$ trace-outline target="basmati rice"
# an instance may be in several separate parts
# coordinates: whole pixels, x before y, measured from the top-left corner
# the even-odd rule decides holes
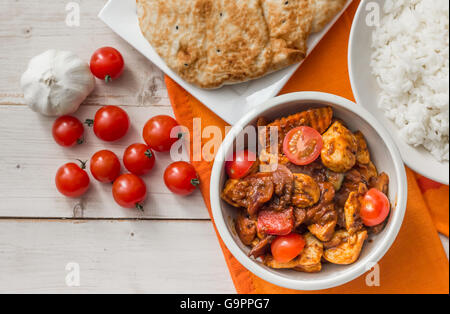
[[[439,161],[449,161],[449,4],[448,0],[386,0],[380,24],[373,33],[372,46],[374,51],[371,60],[372,71],[376,78],[381,91],[378,105],[389,119],[393,120],[400,130],[401,137],[410,145],[423,146]]]

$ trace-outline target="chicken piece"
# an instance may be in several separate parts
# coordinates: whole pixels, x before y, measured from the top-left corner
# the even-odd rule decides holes
[[[330,241],[326,242],[323,242],[324,250],[338,247],[341,243],[346,241],[346,237],[349,235],[343,230],[340,230],[334,234]]]
[[[321,192],[319,186],[313,178],[307,175],[303,174],[294,174],[294,190],[292,200],[293,205],[299,208],[306,208],[312,206],[318,202],[320,198]]]
[[[351,192],[348,199],[345,204],[344,208],[345,220],[345,227],[348,233],[352,235],[363,228],[363,224],[362,220],[360,216],[360,212],[364,195],[367,191],[367,187],[365,190],[357,192]],[[365,193],[359,193],[363,191]]]
[[[356,138],[340,121],[336,121],[323,135],[324,146],[321,152],[322,163],[329,169],[338,173],[343,173],[352,169],[356,163],[356,156],[358,149],[358,144]]]
[[[364,183],[369,184],[370,180],[373,178],[378,176],[378,172],[377,169],[374,164],[370,161],[369,163],[365,165],[361,164],[358,164],[356,168],[356,170],[360,173],[361,177],[361,179]]]
[[[381,173],[380,175],[375,177],[371,178],[369,185],[370,188],[374,188],[377,189],[382,192],[386,195],[388,196],[389,190],[389,176],[385,173]]]
[[[328,262],[339,265],[349,265],[355,262],[359,257],[363,246],[368,236],[366,230],[363,230],[351,235],[347,232],[342,230],[336,232],[331,241],[332,241],[336,238],[341,240],[339,244],[335,247],[329,248],[324,251],[324,257]]]
[[[306,244],[304,249],[300,255],[298,264],[295,268],[295,270],[303,272],[311,273],[320,272],[322,268],[321,260],[323,255],[323,244],[310,233],[304,235]]]
[[[322,107],[324,108],[313,109],[305,111],[283,118],[276,120],[271,123],[266,125],[266,128],[261,128],[262,132],[260,132],[260,138],[263,142],[261,143],[268,151],[272,151],[270,149],[271,138],[270,133],[270,128],[276,128],[278,133],[278,142],[273,143],[278,145],[278,152],[281,152],[284,139],[287,133],[293,129],[300,126],[308,126],[314,128],[321,134],[326,131],[332,122],[333,112],[330,107]]]
[[[327,182],[323,183],[318,183],[321,191],[321,195],[319,203],[316,205],[307,209],[307,215],[306,222],[309,224],[313,224],[317,223],[323,225],[335,219],[337,215],[334,209],[334,200],[335,192],[333,187],[330,183]]]
[[[256,237],[257,231],[256,227],[257,223],[257,221],[255,217],[251,217],[245,214],[241,211],[240,212],[236,220],[235,224],[236,228],[236,231],[243,244],[247,245],[251,245]]]
[[[317,263],[319,264],[305,266],[299,265],[294,268],[295,272],[296,271],[307,273],[317,273],[321,272],[322,268],[322,263]]]
[[[371,160],[369,151],[367,143],[365,138],[362,132],[358,131],[354,134],[354,135],[357,141],[357,145],[358,145],[356,157],[358,163],[364,165],[368,165]]]
[[[274,185],[272,181],[272,175],[269,173],[256,173],[258,174],[251,175],[243,179],[237,180],[231,179],[227,181],[221,196],[224,201],[235,207],[242,207],[247,209],[249,215],[253,215],[267,202],[271,201],[274,191]]]
[[[337,217],[336,215],[335,219],[323,225],[316,223],[308,226],[308,230],[321,241],[324,242],[330,241],[334,234],[337,223]]]
[[[312,234],[308,233],[304,235],[305,242],[305,246],[303,250],[299,256],[291,261],[287,263],[280,263],[274,260],[273,256],[267,256],[264,262],[267,266],[276,269],[295,269],[299,271],[310,272],[317,272],[321,270],[321,261],[323,254],[323,247],[322,243],[318,240],[312,235]]]

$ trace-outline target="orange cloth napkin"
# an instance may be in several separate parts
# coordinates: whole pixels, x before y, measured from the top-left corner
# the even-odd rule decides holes
[[[216,230],[217,235],[235,286],[238,293],[388,293],[449,293],[449,264],[436,229],[448,236],[449,224],[449,188],[419,176],[407,169],[409,193],[407,211],[403,225],[396,241],[380,263],[380,287],[367,287],[365,275],[345,285],[336,288],[315,292],[301,292],[278,287],[259,278],[248,271],[234,258],[225,246]],[[298,91],[322,91],[342,96],[354,101],[347,73],[347,50],[349,31],[359,1],[355,1],[333,28],[307,59],[285,87],[281,93],[288,93]],[[166,83],[176,118],[179,123],[189,128],[192,137],[192,122],[194,117],[201,118],[202,129],[208,126],[220,126],[224,135],[224,129],[227,124],[198,101],[172,80],[166,76]],[[209,187],[212,163],[203,161],[192,163],[200,175],[201,183],[200,188],[210,215],[211,215]],[[204,144],[210,139],[203,139]]]

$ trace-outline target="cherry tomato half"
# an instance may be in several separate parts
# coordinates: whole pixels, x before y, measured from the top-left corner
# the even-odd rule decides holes
[[[248,175],[251,171],[253,167],[257,165],[257,158],[256,153],[246,150],[235,153],[232,161],[226,161],[225,166],[226,171],[230,179],[239,179],[244,177]]]
[[[124,164],[128,171],[134,174],[139,175],[144,175],[150,171],[151,171],[154,166],[155,162],[155,156],[150,147],[144,144],[131,144],[125,151],[123,156],[123,160]]]
[[[272,255],[275,260],[280,263],[287,263],[291,261],[295,258],[302,252],[304,248],[306,243],[303,237],[299,234],[295,233],[290,234],[285,236],[279,236],[273,241],[271,245],[271,249]]]
[[[114,181],[112,192],[115,200],[119,205],[125,208],[136,208],[140,210],[143,210],[142,202],[146,199],[147,193],[147,189],[145,184],[143,180],[137,176],[133,174],[123,174]]]
[[[258,213],[258,217],[257,228],[258,232],[262,234],[277,235],[281,236],[286,235],[291,233],[294,227],[294,222],[293,209],[291,208],[283,211],[267,210],[263,210]]]
[[[94,154],[91,159],[90,166],[90,170],[95,179],[101,182],[106,183],[112,183],[120,174],[121,167],[120,162],[117,156],[112,152],[108,150],[103,150]]]
[[[162,115],[151,118],[144,127],[143,132],[143,136],[144,140],[150,148],[158,152],[166,152],[170,151],[171,147],[180,137],[174,138],[171,137],[172,128],[173,129],[179,126],[175,119],[169,116]]]
[[[52,132],[54,138],[57,143],[62,146],[68,147],[83,143],[83,138],[84,129],[83,125],[77,118],[70,116],[62,116],[55,121],[53,125]]]
[[[107,82],[118,78],[122,74],[124,67],[124,60],[122,56],[119,51],[111,47],[104,47],[95,51],[91,58],[90,65],[90,69],[94,76],[98,78]]]
[[[98,138],[108,142],[116,141],[125,136],[128,131],[130,124],[129,116],[124,110],[116,106],[104,106],[97,111],[94,120],[86,120],[86,124],[94,126],[94,132]]]
[[[55,181],[56,186],[59,192],[64,195],[68,197],[78,197],[86,193],[88,189],[90,184],[90,180],[88,175],[85,170],[85,162],[79,161],[82,163],[82,167],[74,163],[68,163],[59,168],[56,174]]]
[[[189,163],[180,161],[172,164],[166,169],[164,175],[164,179],[165,183],[169,190],[176,194],[183,195],[188,195],[192,193],[200,183],[196,172],[193,166]]]
[[[321,134],[315,129],[310,127],[302,126],[289,131],[284,140],[283,147],[283,151],[287,158],[293,163],[297,165],[307,165],[315,161],[320,155],[321,151],[323,147],[323,140]]]
[[[385,194],[380,191],[376,189],[370,189],[366,194],[363,199],[360,214],[364,224],[369,227],[377,226],[386,220],[389,215],[390,211],[390,204],[389,200]]]

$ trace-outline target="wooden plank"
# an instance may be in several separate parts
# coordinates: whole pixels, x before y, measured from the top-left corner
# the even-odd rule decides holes
[[[163,171],[172,161],[168,153],[156,153],[157,163],[151,173],[143,178],[147,184],[149,195],[143,214],[138,211],[123,209],[116,205],[111,194],[111,185],[98,183],[91,175],[91,189],[82,199],[68,199],[59,194],[54,185],[54,176],[59,166],[77,159],[88,160],[97,151],[104,149],[112,150],[121,158],[126,147],[135,142],[142,142],[141,131],[144,124],[152,116],[159,114],[172,114],[169,107],[126,107],[133,126],[125,138],[115,143],[105,143],[98,139],[90,128],[86,128],[86,142],[73,148],[63,148],[55,143],[51,134],[51,128],[54,118],[43,117],[33,112],[24,106],[0,106],[0,200],[0,217],[50,217],[69,218],[73,217],[102,218],[145,218],[210,219],[199,191],[188,197],[174,196],[165,186],[163,180]],[[81,121],[94,116],[98,106],[82,106],[76,115]]]
[[[0,293],[235,293],[230,277],[212,227],[210,222],[177,221],[173,222],[159,221],[64,221],[27,220],[23,221],[0,220]],[[80,287],[67,287],[65,278],[72,270],[66,271],[66,267],[70,262],[79,264]]]
[[[19,85],[20,77],[32,57],[48,49],[57,49],[74,51],[88,63],[92,53],[98,48],[104,46],[112,46],[118,49],[124,56],[126,68],[121,78],[109,85],[97,80],[97,88],[85,103],[89,104],[104,104],[144,106],[159,105],[170,106],[163,78],[162,72],[138,52],[115,34],[98,19],[97,15],[107,0],[97,0],[71,1],[80,4],[80,27],[70,27],[66,25],[66,6],[70,1],[65,0],[45,1],[34,0],[22,1],[7,0],[0,2],[0,38],[2,42],[0,64],[2,71],[0,78],[0,104],[23,104],[23,95]]]

